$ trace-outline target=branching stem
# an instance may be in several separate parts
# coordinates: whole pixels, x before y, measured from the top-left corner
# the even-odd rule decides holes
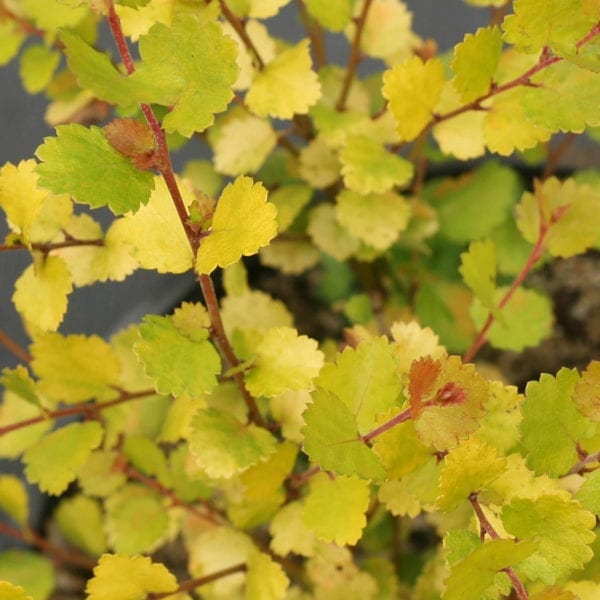
[[[393,428],[393,427],[410,419],[411,415],[411,409],[407,408],[390,419],[361,437],[361,441],[368,444],[375,438]]]
[[[228,521],[220,515],[216,509],[207,502],[203,502],[207,512],[200,511],[197,507],[182,500],[176,495],[174,491],[168,488],[155,479],[148,477],[130,465],[126,465],[121,471],[130,478],[134,479],[155,490],[160,494],[171,502],[171,506],[180,507],[190,514],[202,520],[218,526],[225,524]]]
[[[200,237],[191,225],[186,207],[174,173],[165,134],[151,106],[147,104],[141,104],[140,107],[153,134],[157,150],[156,154],[157,158],[158,169],[164,180],[172,199],[180,220],[189,242],[194,258],[200,245]],[[212,281],[208,275],[199,275],[199,281],[211,322],[213,338],[229,367],[236,367],[239,363],[225,332],[222,322],[219,305]],[[111,0],[109,5],[108,24],[128,74],[134,73],[135,68],[127,42],[124,36],[118,16]],[[248,407],[249,420],[264,427],[264,423],[255,401],[245,386],[242,373],[237,373],[234,378]],[[221,9],[232,25],[241,36],[241,32],[236,28],[235,21],[245,34],[242,38],[246,44],[250,43],[249,48],[254,48],[246,33],[242,23],[237,18],[228,8],[223,0],[220,0]],[[262,61],[256,52],[262,69]]]
[[[58,409],[53,411],[47,411],[35,417],[11,423],[0,428],[0,437],[11,432],[43,422],[70,416],[83,415],[94,415],[98,412],[117,405],[123,403],[142,398],[156,395],[156,390],[144,390],[137,392],[122,392],[117,398],[107,401],[94,404],[79,404],[65,408]]]
[[[252,55],[256,67],[260,70],[264,69],[265,64],[258,50],[249,36],[246,30],[244,23],[233,13],[224,0],[219,0],[219,4],[223,15],[233,28],[240,38],[247,49]]]
[[[352,42],[348,63],[339,98],[336,104],[336,109],[344,112],[351,87],[361,56],[360,46],[363,32],[372,2],[372,0],[364,0],[361,12],[355,23],[356,28]]]
[[[85,246],[104,246],[104,239],[92,239],[88,240],[82,239],[67,239],[60,242],[52,242],[48,243],[36,242],[31,243],[31,249],[47,254],[54,250],[66,248]],[[6,251],[25,250],[29,250],[28,246],[22,243],[18,243],[14,244],[0,244],[0,252]]]
[[[95,561],[83,555],[72,552],[55,545],[33,531],[24,532],[0,520],[0,533],[7,535],[14,539],[20,540],[26,543],[32,544],[46,554],[52,557],[55,561],[63,563],[68,563],[85,569],[91,571],[95,565]]]

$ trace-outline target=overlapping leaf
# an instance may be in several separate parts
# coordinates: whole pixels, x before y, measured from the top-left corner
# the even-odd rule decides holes
[[[254,183],[252,178],[241,176],[223,190],[218,202],[207,237],[202,240],[197,254],[196,271],[200,273],[210,273],[218,266],[224,268],[238,261],[242,255],[247,256],[256,253],[260,247],[267,245],[277,232],[276,217],[276,207],[267,200],[267,191],[261,183]]]
[[[111,147],[102,129],[94,126],[88,128],[76,123],[57,126],[57,137],[47,137],[43,144],[37,148],[36,154],[43,162],[36,167],[39,178],[39,186],[50,190],[56,194],[66,193],[72,195],[76,201],[98,207],[107,205],[116,214],[135,211],[142,205],[147,203],[154,185],[154,179],[151,173],[139,171],[130,161]]]

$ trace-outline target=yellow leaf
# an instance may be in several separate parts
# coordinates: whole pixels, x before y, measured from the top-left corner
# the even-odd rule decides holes
[[[302,40],[299,44],[285,50],[269,63],[255,78],[246,96],[246,103],[249,109],[259,116],[270,116],[282,119],[290,119],[296,114],[306,114],[310,106],[314,105],[321,96],[321,88],[316,73],[312,71],[308,40]]]
[[[15,291],[12,298],[16,308],[28,324],[44,331],[54,331],[60,324],[67,309],[68,297],[73,288],[70,273],[64,261],[60,257],[50,256],[38,265],[31,265],[24,271],[15,284]]]
[[[140,207],[136,213],[128,213],[113,224],[112,240],[115,245],[124,244],[128,246],[131,254],[144,269],[155,269],[161,273],[183,273],[192,267],[192,254],[190,246],[172,199],[163,180],[157,176],[154,189],[147,204]],[[183,180],[179,185],[187,206],[194,198],[192,189]]]
[[[26,161],[21,161],[18,166],[8,163],[0,169],[0,205],[5,212],[10,224],[11,228],[22,236],[24,243],[29,244],[31,229],[38,215],[44,199],[48,196],[48,192],[37,188],[38,175],[34,171],[36,160],[31,159]]]
[[[196,272],[209,274],[218,266],[224,268],[238,261],[242,255],[248,256],[256,253],[260,247],[266,246],[277,234],[276,207],[267,200],[267,191],[261,183],[255,183],[250,177],[240,176],[223,190],[216,207],[209,233],[201,242],[197,255]]]
[[[382,93],[389,103],[389,107],[396,120],[398,132],[402,139],[410,141],[417,137],[432,118],[434,109],[440,97],[444,84],[444,69],[442,63],[439,59],[434,59],[424,62],[418,56],[414,56],[384,73]]]

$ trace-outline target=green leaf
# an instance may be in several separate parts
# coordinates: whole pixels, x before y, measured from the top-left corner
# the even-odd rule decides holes
[[[145,98],[150,100],[160,94],[161,89],[153,81],[143,84],[137,84],[130,78],[121,73],[111,62],[107,55],[94,49],[77,35],[71,32],[63,31],[60,38],[65,47],[65,52],[70,70],[75,76],[80,86],[91,91],[98,97],[110,103],[125,106],[133,105]]]
[[[440,485],[441,493],[436,502],[438,509],[444,511],[448,511],[454,508],[467,499],[472,493],[476,493],[486,488],[488,484],[501,474],[506,469],[505,460],[499,457],[496,449],[481,442],[476,439],[472,438],[462,443],[445,457],[440,479]]]
[[[173,107],[163,119],[162,124],[167,132],[176,132],[188,138],[195,132],[202,132],[214,122],[214,114],[224,111],[233,97],[232,86],[237,79],[238,69],[236,64],[237,44],[229,37],[224,35],[219,24],[214,22],[201,22],[192,15],[181,14],[176,15],[170,28],[161,23],[156,23],[147,34],[140,38],[139,47],[143,61],[130,77],[133,82],[145,86],[156,85],[161,94],[138,99]]]
[[[7,20],[0,22],[0,66],[3,66],[10,62],[18,52],[21,45],[26,38],[25,32],[19,27],[15,21],[9,20]]]
[[[88,204],[94,208],[107,205],[116,214],[137,210],[142,204],[146,204],[154,185],[154,179],[151,173],[138,170],[130,161],[114,149],[108,142],[102,129],[94,126],[88,128],[76,123],[56,127],[57,137],[48,137],[36,151],[36,155],[43,162],[37,166],[36,171],[39,175],[39,185],[50,190],[55,194],[68,193],[78,202]]]
[[[340,154],[340,158],[345,185],[350,189],[361,194],[379,193],[386,192],[397,186],[401,186],[409,182],[413,175],[414,169],[413,164],[401,157],[390,153],[380,144],[363,136],[350,136]]]
[[[596,469],[590,473],[586,473],[583,483],[575,495],[574,498],[580,502],[583,507],[598,516],[600,513],[600,470]]]
[[[368,508],[370,500],[370,489],[369,482],[358,478],[354,476],[350,477],[339,475],[332,479],[325,473],[321,473],[312,478],[310,489],[303,506],[303,521],[306,527],[314,531],[319,538],[327,542],[333,542],[339,546],[348,545],[355,545],[361,537],[367,522],[365,514]]]
[[[553,322],[553,314],[551,302],[547,297],[533,290],[521,288],[517,288],[501,311],[502,320],[495,320],[489,330],[487,337],[493,346],[500,349],[520,351],[525,347],[538,345],[540,341],[551,334]],[[471,314],[477,328],[481,328],[486,320],[489,313],[476,298],[471,307]],[[495,304],[498,305],[508,290],[507,286],[496,289],[495,298]]]
[[[454,84],[464,103],[468,103],[489,92],[493,77],[499,62],[502,48],[502,42],[501,33],[498,27],[478,28],[475,34],[467,34],[462,42],[455,47],[452,68],[455,76]]]
[[[349,22],[352,15],[353,0],[332,0],[326,4],[318,0],[306,0],[306,7],[309,14],[323,27],[331,31],[337,32],[342,31]]]
[[[308,40],[303,40],[295,46],[284,50],[278,55],[261,71],[257,74],[249,89],[245,98],[246,104],[251,111],[259,116],[269,116],[280,119],[290,119],[296,114],[306,114],[309,108],[317,102],[321,94],[321,88],[316,73],[312,70]]]
[[[276,440],[268,431],[252,424],[248,425],[243,424],[230,414],[211,408],[199,410],[191,420],[190,449],[195,466],[205,472],[211,478],[230,478],[234,475],[242,472],[258,462],[265,459],[276,450]]]
[[[172,482],[168,464],[164,453],[156,443],[145,436],[137,435],[131,435],[126,438],[123,447],[123,452],[133,466],[144,474],[150,476],[154,476],[159,483],[166,487],[172,487]]]
[[[21,4],[26,15],[33,20],[40,29],[49,32],[55,32],[62,27],[71,28],[77,26],[87,14],[87,8],[80,6],[78,7],[70,6],[62,0],[23,0]]]
[[[7,600],[44,600],[49,598],[55,587],[55,574],[51,560],[36,552],[17,549],[8,549],[0,554],[0,580],[11,581],[27,590],[27,595],[13,597],[9,596]]]
[[[98,556],[106,550],[106,541],[103,529],[104,525],[104,516],[99,502],[81,494],[62,500],[54,514],[55,519],[61,533],[68,542],[94,556]]]
[[[129,554],[150,553],[163,545],[170,533],[170,514],[165,505],[166,500],[163,495],[148,487],[135,483],[129,483],[122,487],[105,501],[106,514],[104,527],[111,547],[120,553]]]
[[[4,512],[22,528],[26,528],[28,523],[29,513],[28,498],[27,491],[21,479],[14,475],[7,474],[5,475],[0,475],[0,510]]]
[[[94,570],[94,577],[88,581],[86,588],[87,600],[109,600],[119,598],[119,600],[138,600],[145,597],[150,593],[166,593],[175,591],[177,587],[177,580],[162,563],[153,563],[149,557],[141,556],[125,556],[121,554],[103,554]]]
[[[283,185],[272,192],[269,197],[269,201],[277,208],[277,230],[280,233],[288,229],[293,223],[300,213],[303,208],[310,202],[313,192],[309,186],[300,184]]]
[[[438,59],[433,59],[423,62],[421,58],[414,56],[384,72],[382,94],[389,103],[389,107],[396,121],[398,132],[403,141],[411,141],[419,135],[432,118],[434,109],[440,97],[444,83],[444,72],[442,62]]]
[[[85,462],[91,451],[98,447],[102,441],[103,431],[99,423],[91,421],[84,423],[71,423],[47,435],[27,450],[23,457],[23,461],[26,466],[25,473],[29,482],[37,484],[41,490],[53,495],[58,495],[66,490],[70,482],[75,479],[77,470]]]
[[[212,390],[217,384],[216,376],[221,370],[221,359],[211,342],[207,340],[195,341],[180,332],[171,318],[152,315],[147,315],[139,328],[141,339],[134,346],[134,351],[144,364],[146,373],[154,379],[157,391],[163,394],[171,394],[175,395],[186,394],[196,398]]]
[[[248,554],[245,599],[248,600],[277,600],[284,597],[290,582],[281,565],[276,562],[267,554],[256,551],[252,551]]]
[[[218,132],[218,136],[214,144],[214,166],[217,171],[226,175],[235,176],[242,174],[255,173],[262,165],[277,143],[277,135],[268,121],[253,115],[245,115],[228,120]]]
[[[496,539],[481,545],[464,559],[452,566],[450,576],[445,580],[446,588],[442,600],[479,600],[487,596],[486,592],[493,588],[497,574],[507,567],[516,565],[532,554],[535,549],[535,543],[528,541],[518,543],[508,540]]]
[[[336,364],[327,363],[322,370],[316,383],[318,387],[334,394],[355,417],[358,431],[364,435],[378,424],[377,417],[392,408],[399,406],[402,400],[402,386],[396,370],[397,364],[394,355],[394,350],[385,337],[378,337],[360,343],[356,348],[346,347],[343,353],[337,355]]]
[[[277,230],[275,206],[267,201],[267,191],[261,183],[256,183],[249,177],[240,176],[223,190],[218,202],[207,237],[202,240],[197,255],[196,272],[209,274],[218,266],[224,268],[238,261],[242,255],[248,256],[256,253],[260,247],[265,246],[275,237]]]
[[[317,265],[320,262],[321,256],[320,252],[309,242],[301,240],[293,240],[277,239],[269,245],[260,250],[260,260],[263,265],[279,269],[282,274],[291,275],[298,275]]]
[[[31,353],[33,357],[32,366],[33,370],[40,380],[39,385],[40,392],[55,402],[77,403],[92,399],[107,399],[115,396],[114,386],[118,386],[120,371],[120,364],[111,347],[98,336],[69,335],[63,336],[57,333],[47,333],[38,337],[31,346]]]
[[[346,475],[355,475],[367,479],[382,479],[385,475],[385,471],[375,454],[360,438],[357,428],[356,419],[345,403],[332,393],[319,390],[313,394],[314,403],[310,405],[303,415],[306,425],[304,432],[305,437],[304,450],[309,457],[311,461],[318,463],[323,469]]]
[[[295,329],[286,327],[269,328],[263,335],[255,350],[256,356],[249,370],[245,375],[245,381],[248,389],[252,395],[272,397],[289,390],[311,389],[313,380],[319,373],[324,361],[324,355],[318,348],[317,342],[303,335],[299,336]]]
[[[54,424],[51,420],[45,419],[39,423],[11,431],[0,436],[0,458],[15,458],[32,445]],[[40,408],[25,401],[18,395],[10,391],[6,391],[0,404],[0,427],[9,426],[14,423],[33,418],[40,417],[42,413]]]
[[[595,422],[600,421],[600,361],[591,361],[586,369],[582,374],[580,381],[576,385],[573,397],[573,400],[581,413]]]
[[[91,453],[86,460],[77,471],[77,476],[78,482],[83,492],[88,496],[93,496],[104,497],[109,496],[126,482],[127,478],[123,472],[115,468],[119,456],[116,451],[98,450]]]
[[[434,182],[430,188],[425,190],[426,196],[432,200],[439,214],[440,233],[449,240],[461,243],[479,239],[487,235],[510,215],[510,210],[519,198],[522,188],[518,177],[511,168],[494,161],[490,161],[460,179]]]
[[[15,291],[12,297],[15,307],[26,323],[41,331],[55,331],[62,321],[67,309],[69,295],[72,291],[73,287],[71,276],[65,261],[56,256],[48,256],[42,262],[30,265],[21,275],[15,283]],[[44,301],[40,302],[41,297]]]
[[[60,61],[60,54],[54,50],[42,45],[33,45],[27,47],[21,55],[20,70],[20,75],[25,89],[31,94],[42,91],[50,81]]]
[[[328,187],[337,181],[340,176],[340,164],[336,153],[326,143],[320,136],[311,141],[300,150],[299,158],[298,173],[304,180],[314,188],[321,189]]]
[[[524,238],[534,244],[538,239],[543,226],[549,228],[544,240],[544,246],[552,256],[568,257],[584,252],[598,241],[598,229],[593,225],[595,216],[600,208],[600,197],[593,188],[585,184],[577,184],[572,178],[562,182],[553,177],[537,185],[533,194],[526,192],[517,208],[517,224]]]
[[[540,496],[533,499],[516,498],[502,509],[502,521],[506,530],[511,534],[524,541],[531,540],[537,544],[537,551],[519,565],[519,570],[532,580],[540,580],[548,585],[563,580],[570,575],[573,570],[582,568],[592,557],[593,553],[589,545],[596,537],[592,530],[595,526],[595,517],[577,502],[553,494]]]
[[[354,236],[338,222],[336,215],[336,210],[333,206],[326,204],[321,204],[315,208],[310,212],[309,219],[308,232],[314,244],[322,251],[340,261],[346,260],[360,248],[360,240]]]
[[[515,0],[513,7],[514,13],[506,17],[503,23],[504,37],[505,41],[516,46],[519,50],[529,53],[533,53],[547,46],[559,54],[566,51],[575,53],[575,43],[585,36],[596,23],[592,16],[581,9],[581,0],[550,0],[544,3],[542,11],[538,0]]]
[[[578,67],[566,61],[562,61],[545,69],[531,78],[535,87],[525,89],[521,99],[524,112],[528,119],[534,124],[550,131],[569,131],[580,133],[588,126],[600,126],[600,119],[594,109],[594,99],[600,91],[600,75]]]
[[[552,476],[565,475],[578,460],[577,442],[592,436],[595,430],[595,426],[579,412],[572,398],[576,386],[580,379],[576,370],[563,368],[557,374],[555,378],[548,374],[541,374],[539,382],[532,381],[527,384],[525,395],[526,399],[522,408],[523,420],[521,424],[522,442],[527,452],[527,464],[539,475],[546,473]]]
[[[464,280],[465,284],[469,286],[479,300],[482,306],[490,311],[495,310],[496,270],[496,255],[494,243],[490,240],[482,240],[471,243],[467,252],[461,254],[461,266],[459,270]]]
[[[406,229],[410,214],[410,207],[403,197],[392,192],[363,195],[348,189],[344,189],[336,196],[336,215],[338,222],[357,238],[379,250],[384,250],[390,247],[398,238],[401,232]]]

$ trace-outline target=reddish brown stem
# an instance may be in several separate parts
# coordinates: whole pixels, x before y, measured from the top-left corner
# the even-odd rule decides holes
[[[141,104],[140,107],[153,134],[157,150],[158,167],[169,191],[181,223],[189,242],[193,256],[195,257],[200,243],[200,238],[196,233],[190,223],[186,207],[173,170],[165,133],[154,113],[151,106],[147,104]],[[208,275],[200,275],[199,280],[204,298],[211,320],[213,336],[218,347],[230,367],[236,367],[239,363],[227,337],[222,322],[219,305],[212,281]],[[135,69],[118,17],[115,12],[113,2],[110,2],[108,22],[122,59],[129,74],[133,73]],[[234,378],[248,407],[250,421],[265,426],[255,401],[246,388],[242,373],[237,373]],[[237,19],[222,0],[220,0],[221,7],[225,15],[230,14],[233,21]],[[241,28],[245,32],[242,24],[238,23]]]
[[[237,33],[244,45],[252,55],[256,67],[260,70],[264,69],[265,64],[256,47],[249,36],[243,23],[230,9],[224,0],[219,0],[219,4],[223,15]]]
[[[501,539],[499,535],[495,530],[491,523],[485,514],[479,502],[477,494],[474,493],[469,496],[469,500],[476,514],[480,524],[481,529],[482,541],[486,534],[492,539]],[[527,591],[512,567],[507,567],[503,570],[511,580],[513,587],[519,600],[528,600],[529,596]]]
[[[146,397],[156,395],[155,390],[145,390],[138,392],[124,392],[117,398],[107,401],[94,404],[79,404],[67,408],[63,408],[52,411],[48,411],[35,417],[11,423],[0,428],[0,437],[11,432],[46,421],[57,419],[64,417],[80,415],[93,415],[98,412],[119,404]]]
[[[317,69],[320,69],[327,65],[327,60],[324,36],[322,28],[311,16],[308,12],[304,0],[297,0],[298,9],[302,20],[304,24],[310,40],[313,57]]]
[[[544,180],[552,176],[555,172],[561,159],[576,139],[577,134],[570,132],[565,134],[563,138],[557,146],[550,149],[547,156],[546,166],[545,166],[544,171],[541,177]]]
[[[8,350],[15,356],[22,361],[26,363],[30,362],[32,358],[30,354],[23,348],[12,338],[8,334],[2,330],[0,330],[0,345],[4,346]]]
[[[373,439],[389,430],[395,426],[410,419],[411,413],[410,408],[407,408],[390,419],[361,437],[361,441],[365,443],[370,443]]]
[[[159,600],[163,598],[169,598],[178,593],[192,592],[196,588],[218,580],[230,575],[237,573],[246,572],[247,566],[242,563],[213,573],[205,576],[189,580],[180,584],[178,588],[174,592],[170,592],[148,595],[148,600]]]
[[[54,250],[58,249],[83,246],[104,246],[104,240],[100,239],[88,240],[68,239],[63,241],[46,243],[34,242],[31,245],[31,249],[39,251],[46,254]],[[15,244],[0,244],[0,251],[27,250],[29,249],[24,243],[17,243]]]
[[[340,94],[335,108],[339,111],[344,111],[353,80],[361,57],[360,45],[364,28],[372,2],[372,0],[364,0],[361,12],[356,22],[356,28],[352,43],[347,67]]]
[[[33,531],[24,532],[4,522],[0,521],[0,532],[13,538],[28,543],[32,544],[46,554],[52,557],[55,561],[63,563],[68,563],[85,569],[91,571],[96,564],[94,560],[83,555],[68,551],[51,543]]]
[[[216,294],[212,280],[208,275],[203,274],[197,277],[204,297],[211,321],[213,338],[220,349],[230,369],[239,366],[240,362],[237,358],[226,334],[222,320],[217,299]],[[244,380],[243,373],[239,372],[234,372],[233,377],[237,385],[241,392],[248,409],[248,420],[264,427],[265,423],[261,415],[255,400],[246,387]]]
[[[139,481],[145,485],[155,490],[170,500],[172,506],[180,507],[192,515],[204,521],[208,521],[214,525],[222,525],[227,522],[209,503],[204,502],[204,505],[207,510],[206,512],[201,511],[196,507],[178,498],[173,491],[156,480],[152,478],[148,477],[131,466],[127,465],[121,470],[124,474],[131,478]]]
[[[544,48],[537,63],[523,74],[501,85],[493,85],[487,93],[464,105],[446,113],[434,116],[431,122],[424,127],[421,134],[428,131],[435,125],[471,110],[482,110],[482,103],[491,98],[503,92],[522,85],[531,85],[531,77],[551,65],[565,60],[561,57],[553,55],[548,48]],[[600,23],[591,29],[590,32],[575,44],[577,48],[580,48],[595,37],[600,34]]]

